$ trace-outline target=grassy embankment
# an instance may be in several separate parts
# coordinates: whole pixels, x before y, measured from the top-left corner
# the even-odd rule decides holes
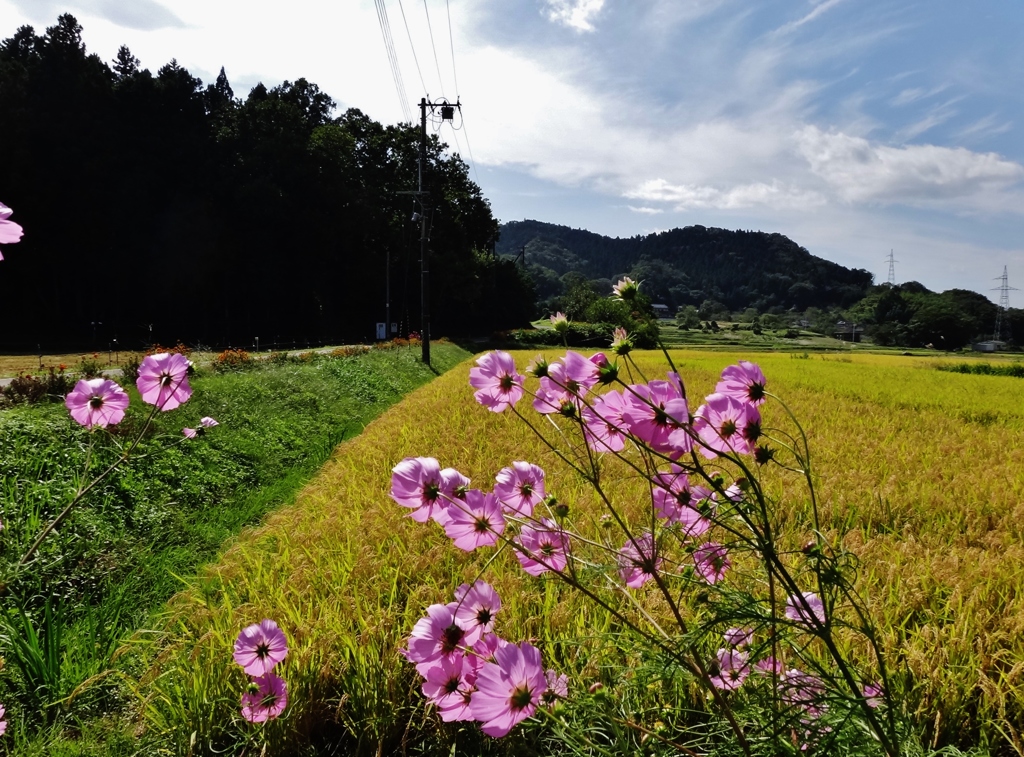
[[[571,505],[581,529],[596,506],[583,484],[558,464],[513,417],[491,414],[473,403],[466,382],[466,365],[410,396],[370,426],[362,436],[345,444],[294,502],[251,531],[170,604],[172,619],[138,691],[145,701],[145,736],[172,754],[187,754],[192,735],[209,750],[237,750],[254,732],[236,713],[244,677],[230,659],[231,644],[240,627],[268,616],[285,627],[293,648],[282,670],[289,683],[289,715],[265,729],[273,753],[375,754],[419,746],[428,753],[529,753],[529,736],[516,735],[503,742],[477,741],[474,730],[443,725],[424,706],[409,666],[396,652],[427,604],[449,601],[455,585],[475,579],[489,554],[459,554],[435,526],[413,524],[387,496],[391,467],[405,455],[429,455],[457,468],[486,489],[499,468],[518,458],[536,461],[548,470],[549,489]],[[784,397],[807,428],[815,460],[823,520],[830,537],[841,538],[863,560],[859,579],[898,670],[896,685],[923,744],[974,746],[1006,754],[1021,747],[1018,735],[1024,727],[1024,567],[1024,414],[1018,378],[943,373],[923,368],[912,358],[865,355],[813,357],[758,355],[773,391]],[[505,602],[498,629],[507,639],[538,638],[548,663],[572,675],[577,696],[594,680],[607,679],[606,657],[616,655],[594,643],[609,627],[608,618],[553,582],[527,577],[505,553],[490,576]],[[800,545],[808,534],[807,501],[784,477],[771,474],[786,542]],[[721,367],[743,355],[679,351],[679,365],[694,396],[710,391]],[[660,371],[657,355],[641,357],[649,376]],[[677,691],[675,705],[701,706]],[[781,410],[768,407],[767,424],[781,420]],[[520,366],[536,351],[517,353]],[[639,700],[636,708],[666,703]],[[624,493],[639,482],[621,481]]]
[[[5,664],[0,679],[0,701],[6,705],[10,726],[3,742],[31,754],[47,754],[58,748],[51,741],[70,727],[92,737],[99,730],[93,717],[123,706],[128,690],[117,681],[136,676],[129,657],[117,651],[126,633],[154,626],[149,614],[164,603],[202,563],[214,558],[229,537],[286,501],[318,470],[339,441],[358,435],[364,425],[405,394],[436,376],[419,362],[419,349],[405,347],[350,357],[322,356],[257,365],[246,371],[219,373],[206,369],[191,381],[195,392],[188,404],[155,418],[156,431],[132,461],[85,498],[66,525],[46,542],[36,562],[12,583],[2,602],[14,628],[2,629]],[[5,572],[87,478],[82,472],[89,454],[93,473],[118,454],[114,442],[126,443],[129,430],[139,427],[148,409],[131,386],[132,406],[113,439],[75,426],[62,404],[16,407],[0,412],[0,518],[3,522],[0,557]],[[26,619],[41,636],[38,646],[54,648],[55,657],[33,666],[20,664],[14,646]],[[433,353],[435,370],[446,370],[469,354],[453,344],[436,344]],[[195,425],[202,415],[214,416],[222,424],[196,440],[184,440],[180,428]],[[51,606],[51,621],[46,623],[46,604]],[[80,688],[90,678],[99,685]],[[73,740],[64,748],[78,750]]]

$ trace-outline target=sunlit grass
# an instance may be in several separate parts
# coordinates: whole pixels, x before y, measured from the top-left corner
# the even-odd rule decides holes
[[[436,526],[415,524],[387,497],[391,468],[406,455],[434,456],[489,489],[496,471],[514,460],[527,459],[547,469],[549,488],[572,507],[577,527],[588,531],[596,508],[583,481],[557,463],[520,421],[475,406],[466,382],[468,363],[411,395],[340,448],[296,502],[238,539],[236,545],[172,602],[169,630],[139,690],[146,703],[149,732],[159,734],[166,750],[185,755],[192,737],[216,750],[239,745],[251,729],[236,715],[243,680],[230,658],[232,640],[241,627],[269,616],[287,630],[293,650],[284,667],[291,694],[288,716],[267,730],[272,744],[282,752],[342,743],[344,753],[391,753],[408,744],[450,749],[457,734],[426,710],[410,670],[396,651],[427,604],[449,601],[456,585],[476,578],[489,554],[466,555],[453,548]],[[783,397],[807,427],[825,529],[863,558],[858,585],[867,596],[898,669],[907,670],[898,685],[925,743],[1007,744],[1024,725],[1024,599],[1021,595],[1024,548],[1024,417],[1018,378],[941,373],[919,359],[870,355],[815,356],[807,359],[786,355],[758,355],[772,391]],[[559,585],[524,575],[511,555],[503,553],[488,576],[504,599],[498,629],[507,639],[540,638],[548,662],[575,675],[579,687],[598,677],[604,653],[593,640],[612,628],[608,618]],[[693,398],[710,392],[722,367],[747,354],[673,352]],[[806,498],[787,476],[768,473],[789,542],[805,539],[808,526]],[[648,378],[662,375],[660,356],[649,352],[639,360]],[[767,425],[782,420],[778,408],[768,407]],[[623,479],[614,486],[624,493],[637,483]],[[522,366],[533,352],[515,354]]]

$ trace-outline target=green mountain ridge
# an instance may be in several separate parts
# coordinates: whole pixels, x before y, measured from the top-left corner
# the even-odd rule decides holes
[[[625,274],[644,281],[644,291],[655,302],[663,303],[674,309],[713,300],[735,311],[751,307],[763,312],[773,309],[848,307],[863,298],[872,285],[872,273],[861,269],[851,269],[815,256],[785,235],[758,231],[730,230],[697,225],[627,238],[611,238],[584,230],[531,220],[502,223],[496,253],[509,257],[523,253],[526,267],[534,281],[540,300],[556,295],[564,289],[563,277],[574,271],[591,280],[607,279],[610,283]]]

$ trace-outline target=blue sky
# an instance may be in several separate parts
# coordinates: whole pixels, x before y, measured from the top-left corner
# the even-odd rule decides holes
[[[996,279],[1008,265],[1011,284],[1024,285],[1024,4],[1014,1],[787,0],[384,0],[405,95],[396,88],[373,1],[244,0],[0,0],[0,35],[7,37],[22,23],[42,29],[68,10],[84,25],[87,48],[109,61],[124,43],[153,71],[173,57],[208,83],[223,65],[238,95],[260,80],[269,85],[304,76],[319,85],[344,107],[355,106],[384,123],[403,120],[421,96],[462,98],[464,119],[458,132],[444,124],[440,136],[466,158],[499,220],[533,218],[621,237],[692,224],[782,232],[821,257],[869,270],[885,281],[889,249],[895,251],[897,281],[917,280],[934,289],[967,288],[998,298]],[[1011,305],[1024,308],[1024,291],[1011,292]]]

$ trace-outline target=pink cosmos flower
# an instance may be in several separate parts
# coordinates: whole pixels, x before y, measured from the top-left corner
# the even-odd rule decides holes
[[[818,717],[827,710],[827,704],[824,700],[825,694],[825,685],[821,678],[815,675],[803,672],[797,669],[788,669],[780,677],[778,685],[781,698],[786,704],[802,710],[811,717]]]
[[[220,425],[219,422],[211,417],[207,416],[200,419],[200,426],[198,429],[188,428],[183,428],[182,431],[184,436],[189,439],[192,439],[204,434],[206,429]]]
[[[767,675],[781,676],[785,669],[784,663],[770,655],[755,663],[754,667],[757,672]]]
[[[495,351],[486,354],[477,359],[476,366],[470,370],[470,383],[477,391],[473,394],[477,401],[494,412],[502,412],[518,402],[523,395],[524,377],[516,372],[514,360],[507,352]]]
[[[728,628],[724,635],[725,642],[728,646],[740,648],[750,646],[753,636],[753,631],[748,628]]]
[[[424,695],[436,706],[443,721],[447,722],[471,720],[472,714],[469,706],[471,694],[475,689],[475,672],[466,663],[468,658],[462,654],[456,654],[449,658],[441,658],[418,667],[424,679],[421,689]]]
[[[118,384],[108,379],[96,378],[90,380],[80,379],[74,388],[66,397],[65,404],[72,418],[78,423],[88,428],[97,426],[101,428],[116,424],[122,420],[129,402],[129,397]]]
[[[163,411],[173,410],[188,400],[192,392],[187,380],[188,361],[183,355],[176,353],[158,353],[158,354],[146,356],[139,368],[137,386],[144,402],[155,405]]]
[[[540,379],[540,386],[535,396],[533,406],[536,411],[543,414],[561,413],[570,416],[574,415],[580,404],[580,399],[597,384],[599,377],[599,367],[579,353],[569,350],[559,361],[549,364],[546,376]]]
[[[723,578],[731,563],[727,556],[727,549],[722,545],[715,542],[708,542],[696,548],[693,554],[696,573],[709,584],[714,584]]]
[[[456,603],[451,603],[447,605],[435,604],[427,607],[427,616],[417,621],[413,628],[404,653],[407,659],[416,664],[432,662],[443,657],[451,659],[455,654],[461,654],[465,646],[465,637],[468,629],[455,619]]]
[[[14,213],[10,208],[2,203],[0,203],[0,244],[11,244],[19,242],[23,234],[23,228],[18,224],[7,219]],[[4,260],[2,254],[0,254],[0,260]]]
[[[794,596],[788,597],[785,610],[786,617],[806,627],[813,627],[812,616],[820,626],[825,623],[825,610],[823,602],[818,595],[812,592],[802,592],[800,597]]]
[[[535,506],[544,500],[545,492],[545,472],[537,465],[522,461],[512,462],[512,467],[503,468],[496,476],[496,482],[493,492],[509,513],[524,517],[530,517]]]
[[[553,706],[558,699],[564,699],[568,697],[568,676],[565,674],[558,674],[554,669],[548,669],[545,674],[547,688],[542,698],[542,702],[546,705]]]
[[[764,403],[766,380],[764,375],[758,365],[747,361],[740,361],[737,365],[729,366],[723,370],[721,377],[715,388],[715,392],[733,397],[741,401],[748,402],[756,406]]]
[[[567,316],[560,311],[549,317],[549,319],[555,332],[562,333],[568,329],[569,322]]]
[[[877,683],[863,685],[862,692],[868,706],[874,709],[878,708],[884,700],[884,693],[882,687]]]
[[[655,576],[655,572],[660,569],[663,561],[657,554],[657,548],[653,533],[645,532],[633,540],[628,541],[619,551],[618,560],[619,576],[626,586],[632,588],[638,588]]]
[[[482,637],[493,633],[495,616],[501,610],[501,600],[496,591],[486,582],[478,580],[471,587],[465,583],[456,590],[456,604],[455,617],[457,624],[466,629],[465,644],[472,646]]]
[[[582,414],[584,425],[584,435],[590,449],[600,452],[610,451],[615,452],[624,450],[627,424],[623,416],[628,405],[622,393],[618,391],[610,391],[594,399],[591,407],[583,407]]]
[[[466,551],[472,551],[481,546],[493,546],[506,527],[501,504],[493,493],[485,493],[472,489],[466,492],[465,500],[451,505],[447,512],[447,521],[443,524],[446,534],[452,539],[455,546]]]
[[[404,459],[392,469],[392,486],[389,496],[402,506],[413,509],[409,515],[415,522],[423,523],[432,518],[440,523],[447,519],[441,515],[447,509],[449,502],[442,497],[444,483],[438,460],[427,457],[410,457]]]
[[[555,522],[549,519],[541,519],[536,525],[525,525],[521,528],[518,543],[526,552],[516,550],[516,556],[525,571],[530,575],[537,576],[550,570],[563,571],[567,565],[569,537]]]
[[[241,631],[235,642],[233,660],[243,668],[245,673],[251,676],[262,676],[268,673],[287,656],[288,650],[286,636],[273,620],[265,619],[259,623],[251,625]]]
[[[483,723],[481,730],[486,734],[496,738],[506,736],[515,725],[534,714],[547,688],[547,682],[539,650],[524,641],[519,645],[509,644],[496,650],[494,654],[495,662],[483,664],[476,680],[477,690],[472,694],[471,705],[473,717]]]
[[[752,454],[754,447],[754,443],[760,435],[760,414],[754,406],[728,395],[715,393],[706,397],[705,402],[696,412],[693,427],[704,444],[698,445],[701,452],[708,460],[717,457],[719,452],[725,453]]]
[[[657,473],[653,478],[652,500],[658,516],[666,519],[668,523],[681,525],[683,533],[690,538],[701,536],[711,528],[711,522],[705,515],[713,512],[713,502],[708,501],[712,492],[703,486],[692,486],[685,471],[677,465],[673,464],[670,471]]]
[[[631,434],[645,442],[655,451],[682,455],[691,448],[691,440],[686,428],[689,423],[689,414],[686,401],[682,396],[678,379],[674,380],[667,381],[654,380],[645,385],[631,385],[624,395],[627,406],[622,415]]]
[[[250,685],[251,689],[242,695],[242,716],[249,722],[258,723],[273,719],[279,716],[287,706],[287,693],[285,681],[277,675],[269,672],[253,679]]]
[[[5,718],[6,712],[4,705],[0,705],[0,736],[4,735],[6,731],[8,725]]]
[[[719,649],[717,653],[717,674],[710,676],[710,681],[717,689],[730,691],[738,689],[749,675],[750,669],[748,662],[749,657],[747,653],[732,649]]]

